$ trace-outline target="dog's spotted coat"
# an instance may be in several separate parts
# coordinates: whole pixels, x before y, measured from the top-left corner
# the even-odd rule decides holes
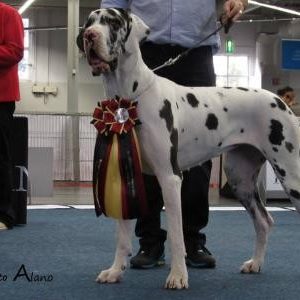
[[[172,255],[171,270],[166,282],[166,288],[182,289],[188,287],[188,277],[185,261],[185,251],[182,230],[180,195],[182,171],[220,154],[226,152],[225,169],[231,187],[252,218],[256,232],[255,250],[252,258],[242,265],[241,271],[245,273],[256,273],[260,271],[264,259],[269,231],[273,223],[272,218],[265,208],[256,189],[257,176],[263,163],[269,161],[291,200],[299,212],[300,208],[300,136],[298,120],[284,103],[275,95],[267,91],[240,87],[208,88],[183,87],[157,76],[143,64],[138,44],[148,36],[149,29],[138,17],[123,10],[111,9],[101,9],[91,13],[77,40],[78,45],[86,54],[94,75],[103,74],[108,97],[118,96],[138,100],[139,117],[142,123],[138,131],[143,156],[147,164],[157,177],[162,188],[168,224],[168,236],[170,240]],[[118,241],[114,263],[109,269],[101,272],[97,278],[99,282],[118,282],[126,265],[126,259],[131,250],[131,229],[128,221],[120,220],[118,224]]]

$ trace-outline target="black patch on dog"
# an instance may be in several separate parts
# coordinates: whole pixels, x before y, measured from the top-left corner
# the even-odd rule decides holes
[[[83,28],[87,28],[89,27],[95,22],[96,18],[94,14],[91,14],[87,20],[87,21],[83,27]],[[96,11],[95,14],[98,15],[99,15],[100,11]]]
[[[170,140],[172,145],[170,151],[170,160],[174,175],[176,175],[182,179],[182,174],[179,168],[177,159],[178,147],[178,133],[177,129],[174,129],[173,127],[173,129],[170,136]]]
[[[138,86],[138,82],[136,81],[134,81],[133,86],[133,92],[135,92],[136,91]]]
[[[115,43],[117,39],[117,33],[121,27],[126,28],[126,34],[122,41],[124,43],[126,42],[131,31],[131,26],[132,20],[127,11],[123,9],[119,8],[116,8],[112,9],[106,9],[107,12],[109,16],[101,16],[100,19],[100,24],[107,25],[110,27],[110,40],[111,44]],[[124,46],[123,44],[122,47],[123,52],[125,51]],[[116,10],[118,11],[120,15],[116,14]]]
[[[276,163],[274,166],[274,167],[277,172],[278,172],[281,177],[285,177],[286,175],[286,171],[285,170],[280,168]]]
[[[188,102],[193,108],[198,107],[199,103],[199,102],[195,96],[194,94],[190,93],[189,92],[186,96]]]
[[[279,98],[278,97],[274,97],[275,101],[276,101],[277,105],[279,108],[280,109],[284,111],[286,111],[286,106],[283,101]]]
[[[204,104],[204,107],[208,108],[209,106],[206,104]]]
[[[210,113],[209,113],[207,117],[207,119],[205,125],[209,130],[216,130],[218,127],[218,118],[214,115],[216,114]]]
[[[271,132],[269,136],[269,138],[270,142],[274,145],[281,145],[283,140],[286,138],[283,135],[283,127],[281,123],[277,120],[272,119],[270,129],[271,127]]]
[[[236,88],[242,91],[246,91],[245,92],[249,91],[249,89],[241,87],[238,87]]]
[[[273,162],[277,163],[276,162],[278,161],[274,158],[273,157]]]
[[[274,103],[272,103],[270,104],[272,108],[276,108],[278,106]]]
[[[184,103],[185,101],[184,97],[181,97],[181,99]]]
[[[274,152],[278,152],[278,149],[275,147],[272,148]]]
[[[166,125],[168,130],[170,133],[170,140],[172,145],[170,149],[170,161],[173,171],[173,173],[181,178],[182,178],[182,174],[179,168],[177,159],[178,147],[178,130],[174,128],[174,121],[171,106],[171,104],[169,100],[165,99],[163,102],[164,104],[162,108],[159,112],[160,117],[166,121]]]
[[[292,189],[290,190],[290,194],[293,198],[300,199],[300,192]]]
[[[117,16],[116,12],[112,9],[108,8],[107,10],[106,8],[107,13],[114,17]]]
[[[293,144],[289,142],[285,142],[286,149],[291,153],[294,149],[294,148]]]
[[[218,145],[218,147],[221,147],[222,146],[222,142],[221,141]]]
[[[228,112],[228,108],[224,107],[223,110],[226,112]]]
[[[111,71],[112,71],[116,70],[118,63],[118,59],[117,58],[113,60],[109,63],[109,64]]]
[[[176,101],[176,106],[178,110],[179,108],[179,106],[177,102]]]
[[[173,128],[173,116],[171,106],[171,104],[169,100],[165,99],[163,102],[164,104],[162,108],[159,112],[160,117],[166,121],[166,125],[169,132],[171,133],[171,132]]]
[[[240,133],[244,133],[244,129],[242,128],[240,131]]]

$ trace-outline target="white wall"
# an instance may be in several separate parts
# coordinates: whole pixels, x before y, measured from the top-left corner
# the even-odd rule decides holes
[[[300,70],[285,70],[281,69],[281,48],[280,50],[281,39],[300,39],[300,22],[298,21],[286,22],[281,22],[278,30],[273,32],[273,38],[271,38],[271,42],[265,44],[263,53],[264,52],[260,60],[261,60],[263,74],[262,83],[262,87],[276,93],[277,90],[283,87],[288,85],[295,89],[297,97],[297,101],[300,102]]]
[[[39,30],[31,32],[31,43],[33,51],[30,54],[31,74],[31,80],[20,82],[21,95],[22,101],[17,104],[17,111],[58,112],[67,112],[67,30]],[[78,77],[79,75],[79,112],[86,113],[92,113],[98,101],[104,97],[104,91],[101,78],[96,76],[94,79],[84,58],[80,58]],[[39,27],[64,25],[67,24],[67,10],[62,8],[54,8],[46,10],[42,9],[33,11],[28,17],[30,18],[30,26]],[[34,95],[31,88],[35,84],[43,86],[52,85],[58,88],[58,93],[56,96]],[[82,21],[86,16],[89,11],[81,11],[81,17]]]

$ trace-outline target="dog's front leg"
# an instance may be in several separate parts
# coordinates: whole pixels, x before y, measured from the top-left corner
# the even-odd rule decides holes
[[[131,254],[132,250],[131,238],[132,234],[132,230],[131,221],[127,220],[117,220],[117,244],[114,261],[112,265],[109,269],[102,271],[97,277],[96,281],[100,283],[114,283],[119,282],[126,268],[127,264],[127,257]]]
[[[165,176],[160,176],[158,177],[162,190],[167,220],[168,233],[168,237],[170,241],[171,253],[171,270],[169,275],[166,281],[165,288],[174,289],[181,289],[188,288],[188,275],[186,266],[185,261],[185,256],[186,254],[183,236],[182,222],[181,207],[181,179],[176,175],[169,175]]]

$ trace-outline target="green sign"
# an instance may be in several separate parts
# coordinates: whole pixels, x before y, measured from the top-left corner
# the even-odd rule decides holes
[[[235,49],[235,44],[233,40],[231,39],[226,39],[225,44],[225,52],[231,54],[229,53],[234,53]]]

